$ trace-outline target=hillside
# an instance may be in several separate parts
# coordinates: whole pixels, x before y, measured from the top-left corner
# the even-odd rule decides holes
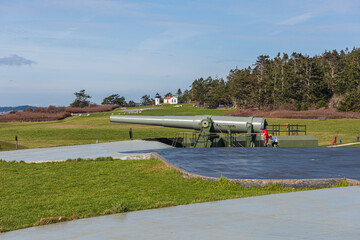
[[[0,115],[6,114],[10,112],[11,111],[15,110],[18,111],[22,111],[26,109],[30,108],[34,109],[38,107],[35,106],[25,105],[20,105],[22,106],[10,107],[0,107]]]
[[[116,109],[112,112],[85,114],[80,115],[61,120],[44,122],[8,122],[0,123],[0,151],[7,150],[13,150],[15,145],[14,136],[18,136],[18,144],[23,148],[34,148],[58,146],[86,144],[100,142],[107,142],[129,140],[129,129],[132,128],[134,139],[156,138],[160,138],[164,137],[169,138],[174,137],[177,132],[186,132],[186,129],[168,128],[157,126],[112,123],[108,120],[111,114],[125,114],[118,112],[121,109]],[[319,141],[319,146],[325,146],[330,145],[335,135],[344,143],[348,143],[356,141],[356,135],[360,130],[360,119],[295,119],[273,118],[266,118],[269,124],[307,124],[307,134],[315,136]],[[175,108],[172,106],[150,107],[155,109],[146,110],[136,115],[193,115],[225,115],[233,110],[202,109],[204,108],[194,107],[190,104],[184,104],[183,107]]]
[[[238,110],[225,114],[227,116],[251,116],[255,117],[274,118],[300,119],[318,119],[322,120],[329,119],[340,119],[344,118],[349,119],[360,119],[360,112],[338,112],[336,109],[333,108],[329,109],[322,109],[302,111],[278,110],[267,111],[265,110],[243,109]]]

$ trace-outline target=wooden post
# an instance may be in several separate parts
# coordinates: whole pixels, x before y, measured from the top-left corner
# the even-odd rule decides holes
[[[133,138],[132,128],[130,128],[129,133],[129,137],[131,141]]]
[[[15,136],[16,146],[16,151],[18,148],[18,140],[17,136]]]

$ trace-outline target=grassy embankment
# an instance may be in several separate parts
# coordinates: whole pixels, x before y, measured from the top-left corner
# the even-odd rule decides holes
[[[341,137],[343,144],[346,143],[356,142],[356,134],[360,132],[360,119],[329,119],[325,120],[309,119],[266,119],[271,124],[287,124],[285,123],[294,124],[307,124],[307,135],[312,135],[316,137],[319,142],[319,146],[327,146],[331,145],[333,140],[336,135],[337,137],[338,144]],[[355,144],[351,146],[356,146]]]
[[[278,193],[300,191],[295,189],[275,185],[263,187],[244,188],[238,184],[222,179],[218,182],[208,182],[198,179],[186,179],[174,170],[167,169],[162,162],[155,160],[137,160],[131,161],[113,160],[109,158],[101,160],[73,161],[36,164],[31,164],[0,161],[0,232],[60,221],[58,217],[62,216],[62,221],[67,220],[122,212],[171,206],[201,202]],[[346,181],[338,186],[347,186]]]
[[[66,119],[62,120],[46,122],[18,122],[0,123],[0,150],[10,150],[15,149],[14,140],[14,136],[17,135],[19,140],[19,146],[22,148],[34,148],[95,143],[97,139],[100,142],[106,142],[128,140],[129,138],[128,132],[130,127],[133,129],[134,139],[139,139],[157,137],[173,137],[176,132],[183,131],[178,129],[152,126],[110,123],[109,118],[112,112],[106,113],[93,113],[88,116],[84,114]],[[158,115],[201,115],[205,114],[216,115],[223,115],[230,110],[214,110],[198,108],[194,108],[189,106],[181,108],[174,108],[171,106],[159,107],[156,109],[146,110],[141,114]],[[114,114],[118,114],[116,111]]]
[[[112,113],[93,113],[88,116],[85,114],[58,121],[44,122],[21,123],[17,122],[11,123],[0,123],[0,150],[10,150],[15,149],[14,135],[18,136],[20,148],[34,148],[95,143],[97,139],[100,142],[106,142],[128,140],[128,134],[129,128],[133,128],[134,139],[165,137],[174,137],[176,132],[187,131],[180,129],[140,125],[110,123],[109,118]],[[360,119],[339,119],[317,120],[311,119],[307,120],[285,119],[268,119],[269,124],[283,124],[287,123],[294,124],[307,124],[308,135],[313,135],[319,139],[319,146],[330,145],[335,135],[342,139],[343,143],[356,142],[356,133],[360,132]],[[138,115],[223,115],[232,110],[216,110],[196,108],[189,104],[184,104],[184,107],[176,108],[172,106],[163,106],[144,111]]]
[[[197,179],[185,179],[173,170],[165,169],[163,164],[155,160],[144,161],[80,161],[76,162],[33,164],[0,162],[0,231],[12,230],[31,226],[35,224],[57,221],[59,216],[63,216],[62,220],[102,215],[118,212],[153,208],[208,201],[294,191],[294,189],[279,186],[245,189],[239,185],[223,180],[217,183],[207,182]],[[179,129],[126,124],[117,124],[109,122],[110,113],[99,113],[88,116],[79,116],[60,121],[31,123],[0,123],[1,140],[6,144],[0,143],[2,150],[14,148],[13,136],[18,135],[20,146],[28,148],[93,143],[97,140],[101,142],[124,140],[128,139],[128,128],[133,127],[135,138],[160,137],[172,137]],[[319,138],[321,144],[331,142],[334,132],[344,134],[343,143],[359,130],[359,120],[328,120],[324,121],[310,120],[297,120],[268,119],[270,124],[279,123],[299,123],[308,124],[308,134],[313,134]],[[206,110],[189,106],[181,108],[174,108],[167,106],[161,109],[145,110],[142,115],[224,115],[229,110]],[[313,132],[313,127],[319,126],[318,132]],[[40,218],[46,218],[39,222]]]

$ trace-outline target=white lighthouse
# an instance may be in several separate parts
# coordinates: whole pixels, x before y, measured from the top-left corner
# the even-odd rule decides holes
[[[160,96],[158,92],[155,97],[155,105],[160,105],[161,96]]]

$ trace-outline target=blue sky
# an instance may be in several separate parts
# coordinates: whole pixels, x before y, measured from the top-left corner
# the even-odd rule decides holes
[[[295,51],[312,56],[328,50],[359,47],[360,33],[360,1],[356,0],[307,0],[299,1],[291,0],[267,1],[263,0],[253,1],[228,0],[218,1],[128,1],[104,0],[0,0],[0,106],[10,106],[28,104],[40,106],[56,105],[60,106],[70,104],[74,98],[74,92],[84,89],[92,96],[92,102],[100,103],[104,97],[114,93],[122,95],[128,100],[139,102],[142,95],[149,94],[153,97],[158,92],[162,95],[170,91],[175,92],[179,87],[183,90],[189,87],[195,79],[208,76],[225,78],[230,69],[247,67],[256,61],[257,56],[264,54],[274,57],[278,52],[286,52],[290,54]]]

